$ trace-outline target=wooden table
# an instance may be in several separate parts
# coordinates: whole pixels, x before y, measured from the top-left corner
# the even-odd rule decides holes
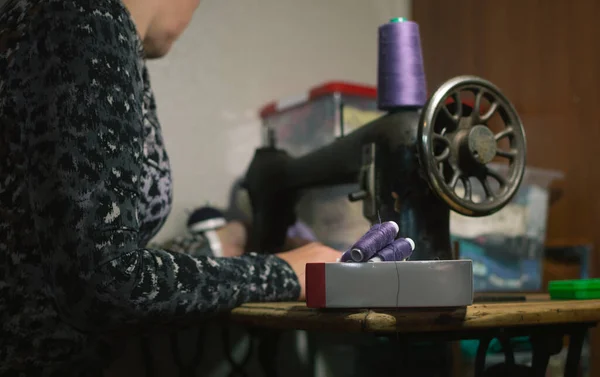
[[[231,312],[231,320],[254,328],[281,330],[290,329],[324,332],[365,333],[380,335],[391,335],[404,341],[477,339],[481,340],[475,364],[475,376],[492,375],[493,371],[484,370],[486,353],[490,341],[496,337],[505,347],[506,368],[515,363],[508,339],[517,336],[530,336],[533,348],[533,364],[528,375],[544,376],[549,357],[562,349],[564,336],[570,336],[565,376],[576,377],[583,342],[587,330],[600,322],[600,300],[572,301],[551,301],[546,295],[528,295],[524,302],[486,303],[480,302],[464,308],[432,309],[366,310],[311,310],[301,303],[260,303],[243,305]]]

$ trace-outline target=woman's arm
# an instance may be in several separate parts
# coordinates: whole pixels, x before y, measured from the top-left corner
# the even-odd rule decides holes
[[[232,221],[216,230],[208,230],[203,232],[195,231],[189,231],[182,235],[171,239],[162,244],[164,248],[173,251],[188,254],[194,256],[208,256],[231,257],[240,256],[244,253],[246,244],[246,227],[241,223],[237,221]]]
[[[96,2],[46,2],[31,25],[31,46],[21,59],[10,89],[23,98],[21,112],[28,115],[23,134],[29,156],[28,171],[30,205],[51,291],[63,316],[75,326],[83,330],[102,331],[130,324],[150,324],[232,308],[245,302],[298,299],[300,292],[298,279],[288,264],[278,257],[253,255],[234,258],[195,257],[184,254],[140,247],[139,188],[143,156],[142,78],[133,26],[118,0],[104,0]]]

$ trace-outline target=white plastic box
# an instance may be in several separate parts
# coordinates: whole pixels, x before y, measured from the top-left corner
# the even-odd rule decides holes
[[[467,217],[451,211],[450,229],[453,240],[458,241],[460,258],[473,260],[474,291],[536,291],[542,289],[542,268],[549,201],[549,187],[552,181],[563,177],[562,173],[556,171],[527,167],[520,189],[511,202],[495,214],[479,218]],[[493,168],[502,173],[506,166],[492,165]],[[483,195],[483,191],[474,190],[475,195]]]

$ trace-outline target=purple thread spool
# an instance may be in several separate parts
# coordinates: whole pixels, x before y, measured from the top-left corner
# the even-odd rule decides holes
[[[410,256],[415,248],[415,244],[413,240],[409,238],[399,238],[378,252],[377,252],[375,256],[368,261],[371,262],[394,261],[400,261],[404,260]]]
[[[399,230],[398,225],[392,221],[388,221],[373,227],[354,244],[345,254],[349,254],[351,261],[356,262],[361,262],[366,261],[394,240]]]
[[[350,249],[343,253],[340,259],[341,262],[353,262],[351,255],[351,251],[352,249],[351,247]],[[365,237],[367,233],[368,234],[380,228],[382,224],[374,224],[367,232],[366,234],[361,237],[361,239]]]
[[[417,23],[399,17],[379,27],[378,84],[378,107],[382,110],[389,110],[400,107],[422,107],[427,100],[427,92],[420,38],[419,27]]]

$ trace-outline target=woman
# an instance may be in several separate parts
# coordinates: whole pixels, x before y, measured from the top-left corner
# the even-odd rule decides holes
[[[171,180],[168,158],[164,148],[145,59],[164,56],[189,22],[199,0],[7,0],[0,12],[0,231],[0,375],[96,375],[113,355],[102,352],[101,337],[112,330],[194,320],[202,315],[232,308],[245,302],[303,299],[305,263],[335,261],[340,253],[317,243],[274,256],[250,255],[228,258],[207,257],[206,250],[187,250],[187,254],[145,247],[164,223],[171,206]]]

